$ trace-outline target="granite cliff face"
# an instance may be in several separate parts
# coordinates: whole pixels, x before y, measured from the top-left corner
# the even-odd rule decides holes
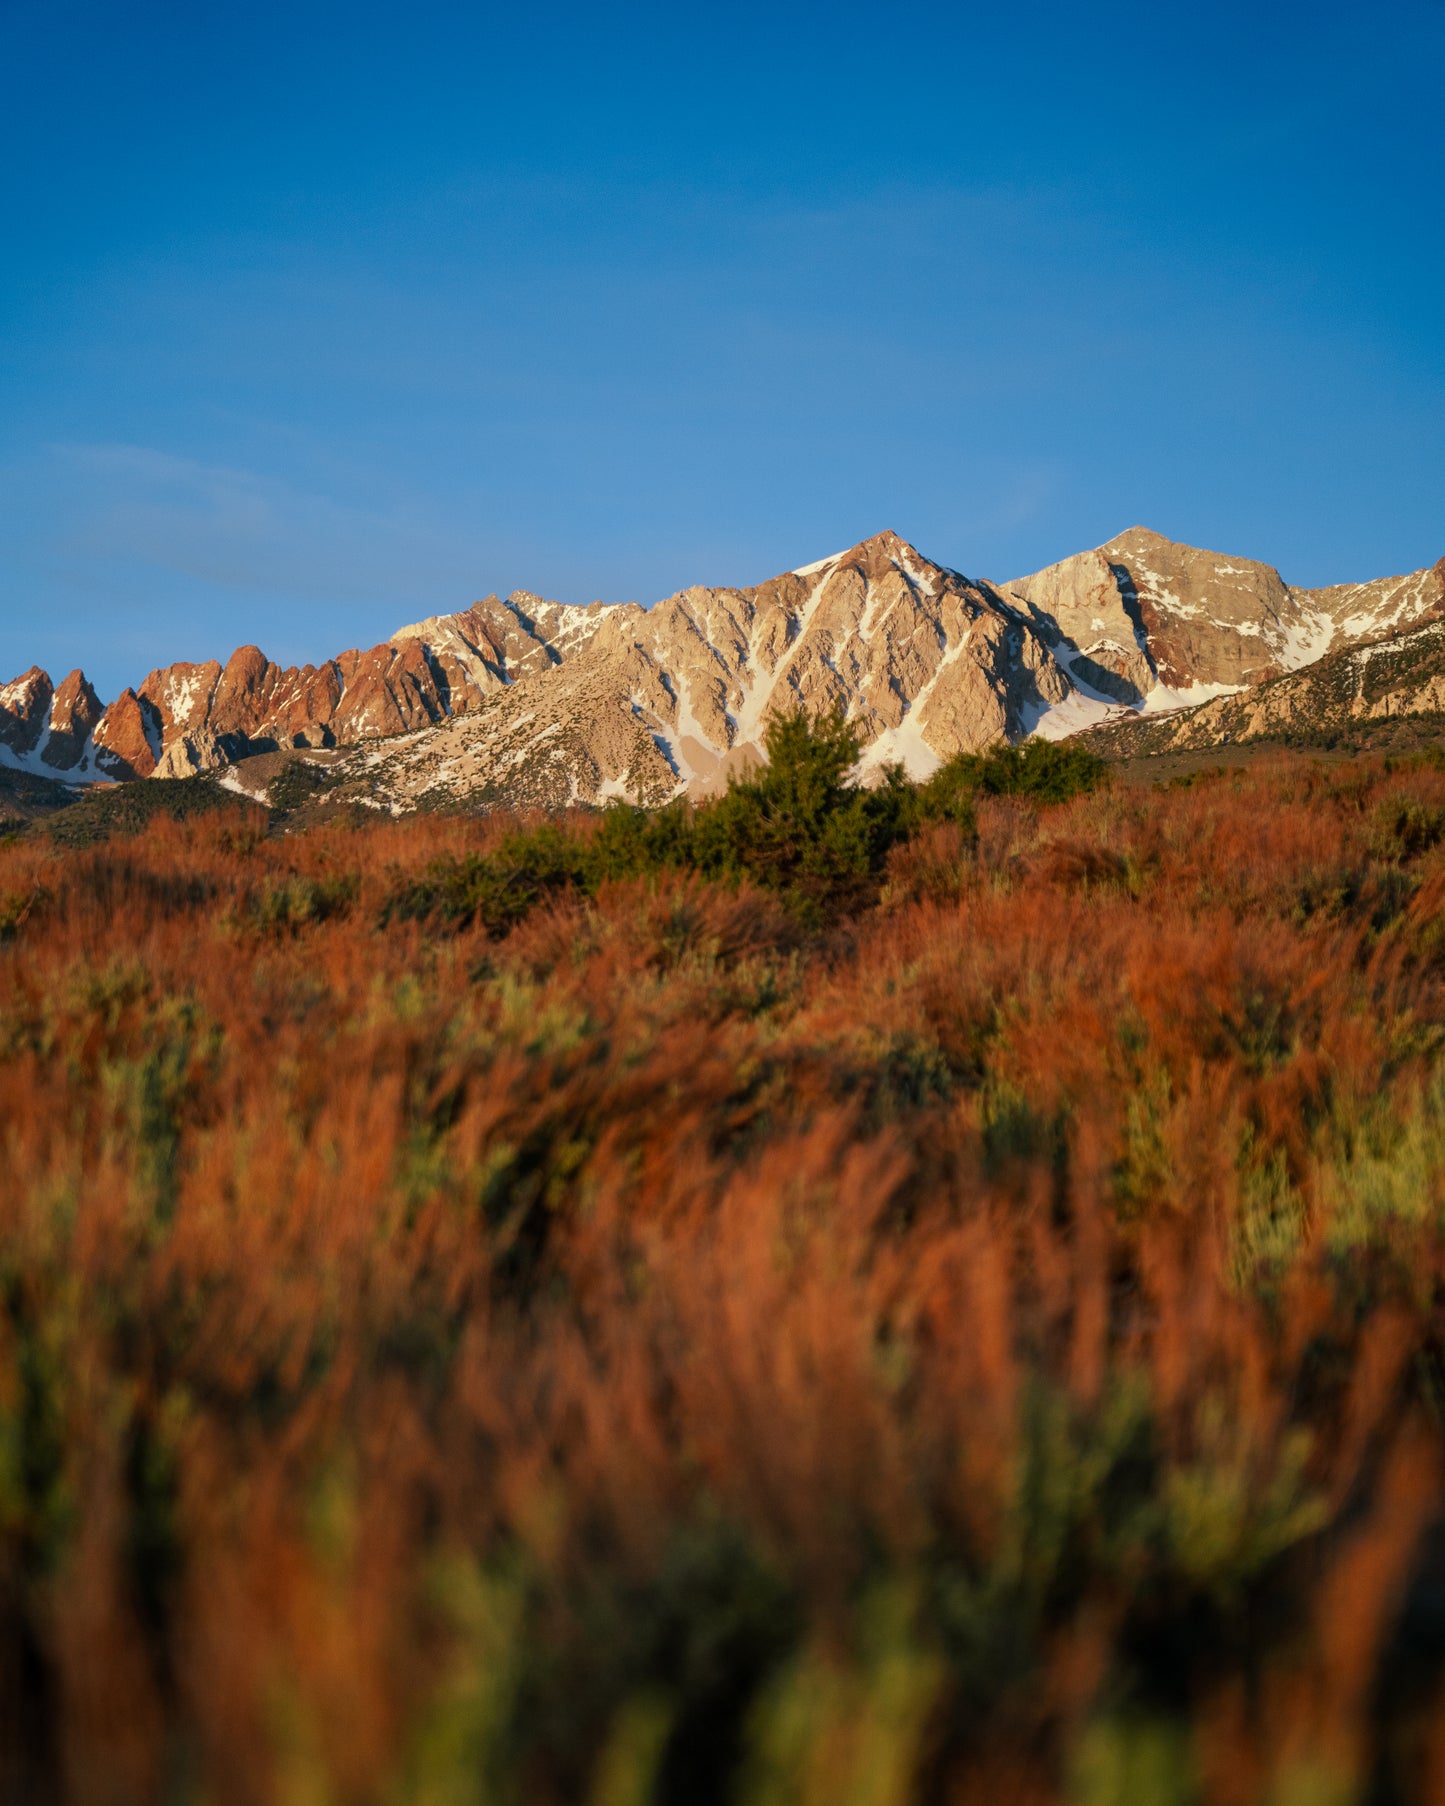
[[[729,772],[757,758],[763,722],[776,706],[842,707],[861,732],[865,770],[895,759],[921,775],[955,752],[1036,733],[1058,738],[1122,716],[1154,716],[1270,682],[1331,652],[1445,611],[1445,563],[1405,577],[1315,591],[1291,589],[1271,566],[1185,547],[1141,528],[1006,585],[968,579],[929,561],[892,532],[749,589],[691,587],[646,610],[635,604],[564,606],[521,592],[399,629],[385,644],[306,667],[280,668],[252,645],[219,662],[166,666],[104,708],[80,671],[57,687],[36,667],[0,690],[0,766],[80,781],[192,775],[277,749],[349,749],[337,777],[394,809],[454,796],[552,805],[626,795],[646,800],[724,785]]]

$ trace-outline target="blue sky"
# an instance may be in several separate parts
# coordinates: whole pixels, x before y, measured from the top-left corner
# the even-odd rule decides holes
[[[567,601],[655,599],[691,581],[751,583],[890,526],[965,573],[1012,577],[1141,522],[1183,540],[1270,559],[1295,583],[1328,583],[1413,568],[1445,554],[1445,3],[1430,0],[1346,6],[1017,6],[671,6],[213,5],[0,0],[0,673],[84,664],[105,696],[171,659],[219,656],[252,639],[286,662],[373,643],[401,622],[521,585]]]

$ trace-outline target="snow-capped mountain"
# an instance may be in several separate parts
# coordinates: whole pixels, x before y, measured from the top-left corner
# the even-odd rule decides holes
[[[355,748],[338,773],[396,809],[444,796],[550,805],[625,796],[648,800],[716,787],[758,754],[763,724],[777,706],[842,707],[860,730],[865,770],[895,759],[920,776],[955,752],[1036,734],[1057,738],[1115,719],[1162,714],[1249,689],[1346,648],[1445,612],[1445,563],[1402,577],[1312,591],[1292,589],[1270,565],[1189,548],[1137,527],[1100,547],[1006,584],[968,578],[930,561],[891,531],[751,588],[689,588],[657,604],[566,606],[520,592],[406,626],[377,648],[343,653],[318,667],[280,668],[251,646],[228,660],[159,669],[104,708],[78,670],[57,687],[36,667],[0,690],[0,765],[71,781],[200,773],[276,748]]]

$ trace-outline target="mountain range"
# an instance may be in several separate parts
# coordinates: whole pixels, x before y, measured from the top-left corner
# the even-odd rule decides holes
[[[1136,527],[1103,545],[1008,583],[969,578],[930,561],[891,531],[750,588],[688,588],[656,604],[563,605],[520,591],[398,629],[383,645],[344,652],[318,666],[280,668],[252,645],[219,662],[170,664],[105,705],[79,669],[57,684],[37,666],[0,688],[0,768],[71,783],[217,772],[231,788],[247,789],[246,762],[277,751],[308,749],[341,792],[395,811],[447,800],[550,806],[711,791],[758,755],[762,724],[778,706],[842,707],[859,729],[864,772],[895,760],[922,776],[955,752],[1030,736],[1135,736],[1141,749],[1218,743],[1307,717],[1312,708],[1391,707],[1387,672],[1408,669],[1415,707],[1439,708],[1445,689],[1445,560],[1409,575],[1313,590],[1293,588],[1267,563],[1199,550]],[[1379,643],[1414,645],[1415,652],[1382,654]]]

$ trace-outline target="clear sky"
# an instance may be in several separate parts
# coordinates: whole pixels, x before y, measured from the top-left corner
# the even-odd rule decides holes
[[[106,697],[159,663],[217,655],[251,639],[285,662],[373,643],[402,622],[520,586],[568,601],[655,599],[689,582],[751,583],[892,526],[935,559],[975,575],[1015,576],[1141,522],[1179,539],[1271,560],[1293,582],[1321,584],[1416,568],[1445,552],[1445,4],[1095,5],[446,5],[0,0],[0,680],[32,663],[86,667]]]

